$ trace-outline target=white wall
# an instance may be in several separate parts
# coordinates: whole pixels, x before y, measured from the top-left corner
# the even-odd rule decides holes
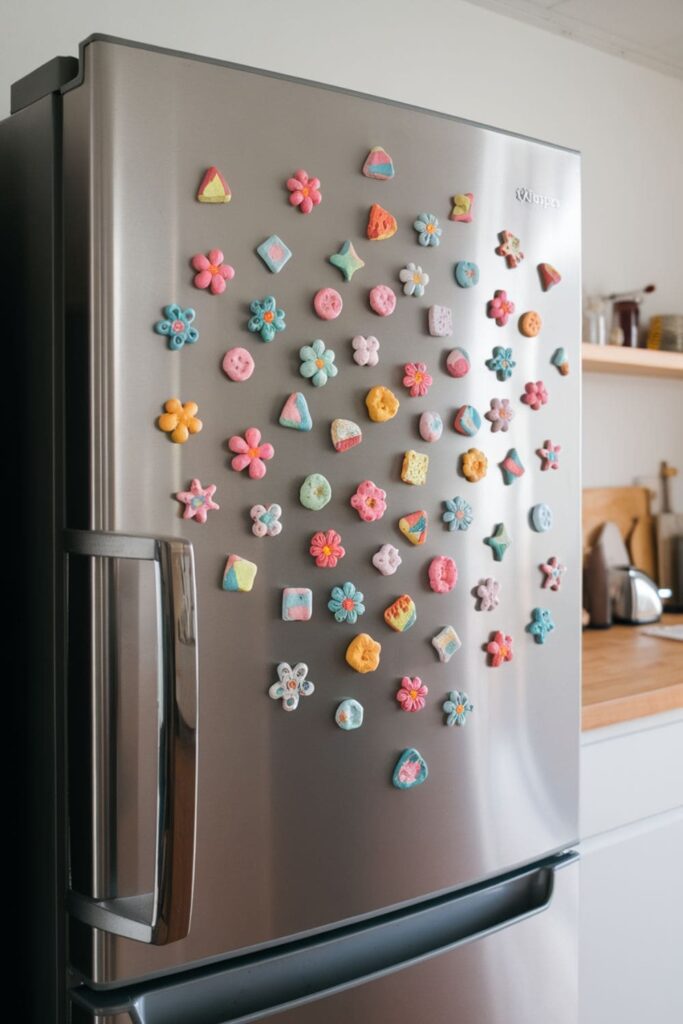
[[[576,148],[583,152],[584,285],[588,292],[611,292],[655,282],[659,290],[644,306],[645,318],[652,312],[683,312],[683,82],[457,0],[226,0],[204,3],[192,0],[0,0],[3,15],[0,42],[0,116],[8,111],[10,82],[57,54],[76,54],[78,41],[95,30],[346,86],[437,109]],[[682,468],[674,489],[677,507],[683,511],[683,384],[665,381],[638,381],[607,376],[585,378],[584,483],[590,485],[629,483],[636,477],[656,477],[658,461],[665,457]],[[210,117],[209,99],[201,117]]]

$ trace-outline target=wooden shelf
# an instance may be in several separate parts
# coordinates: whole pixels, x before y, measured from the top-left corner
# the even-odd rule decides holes
[[[604,346],[581,344],[583,372],[595,372],[663,377],[672,379],[683,378],[683,353],[616,346]]]

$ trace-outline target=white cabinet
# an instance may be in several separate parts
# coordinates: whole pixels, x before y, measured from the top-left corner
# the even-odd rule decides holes
[[[683,1007],[683,712],[677,711],[583,734],[581,757],[580,974],[580,1024],[682,1024]]]

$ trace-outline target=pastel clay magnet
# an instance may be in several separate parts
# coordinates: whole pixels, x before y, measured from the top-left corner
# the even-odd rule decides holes
[[[441,438],[443,429],[443,422],[440,415],[434,411],[426,411],[420,415],[418,428],[421,438],[428,443],[433,443],[437,441]]]
[[[266,239],[257,247],[256,251],[265,264],[272,273],[279,273],[287,263],[292,255],[291,251],[278,235],[273,234]]]
[[[509,300],[505,290],[495,290],[493,299],[489,300],[487,304],[487,317],[493,319],[498,326],[502,327],[506,325],[510,316],[515,312],[515,303]]]
[[[372,310],[378,315],[383,317],[390,316],[395,310],[397,299],[393,289],[386,285],[377,285],[370,290],[369,295],[369,303]]]
[[[500,465],[503,476],[504,485],[511,485],[524,474],[525,470],[518,452],[516,448],[510,448]]]
[[[446,716],[445,726],[465,726],[468,715],[474,710],[474,706],[470,701],[466,693],[459,691],[449,691],[448,698],[442,705],[442,709]]]
[[[428,688],[422,681],[420,677],[415,677],[403,676],[401,686],[395,695],[395,699],[400,703],[401,710],[409,712],[418,712],[423,709],[426,703],[426,697],[428,694]]]
[[[561,275],[553,266],[548,263],[539,263],[537,267],[542,288],[545,293],[561,281]]]
[[[189,307],[184,309],[175,303],[163,307],[164,319],[157,321],[154,326],[155,333],[168,337],[168,347],[175,351],[181,350],[185,344],[195,344],[199,338],[199,331],[192,325],[196,316],[195,310]]]
[[[566,351],[563,347],[560,347],[555,350],[551,358],[551,364],[557,368],[562,376],[566,376],[569,374],[570,370],[568,358]]]
[[[490,667],[499,667],[506,662],[513,660],[513,641],[511,635],[507,635],[500,631],[495,631],[493,638],[486,646],[486,651],[490,658]]]
[[[222,581],[222,589],[226,591],[241,592],[251,592],[258,568],[256,564],[235,554],[229,554],[224,569]]]
[[[395,171],[394,165],[391,157],[381,146],[377,146],[370,149],[363,166],[362,171],[363,175],[369,178],[382,181],[389,180],[394,177]]]
[[[389,627],[398,632],[404,632],[411,628],[416,621],[416,608],[413,600],[408,594],[402,595],[388,607],[384,610],[384,620]]]
[[[470,369],[470,360],[468,352],[462,348],[458,347],[449,352],[446,363],[446,367],[449,375],[457,379],[466,376]]]
[[[563,576],[566,571],[567,567],[561,564],[556,556],[552,556],[547,562],[540,565],[540,568],[544,575],[542,586],[545,589],[549,589],[553,591],[559,591]]]
[[[461,288],[470,288],[478,285],[480,274],[479,268],[476,263],[469,261],[458,261],[454,267],[454,274],[456,282]]]
[[[360,633],[348,645],[345,655],[345,659],[352,669],[362,674],[366,674],[375,671],[378,667],[380,662],[381,644],[377,642],[368,634]]]
[[[521,401],[535,411],[539,411],[543,405],[547,404],[548,400],[548,393],[542,381],[528,382],[525,385],[525,392],[521,397]]]
[[[236,453],[231,462],[232,469],[238,473],[247,468],[249,477],[253,479],[262,479],[266,474],[267,469],[265,462],[273,458],[276,449],[270,444],[261,442],[261,431],[254,427],[250,427],[245,432],[244,437],[235,434],[230,438],[228,444],[230,451]]]
[[[343,301],[339,292],[330,287],[326,287],[319,290],[315,295],[313,301],[314,308],[317,315],[320,319],[327,320],[331,320],[335,319],[340,315],[343,305]]]
[[[401,564],[402,560],[397,548],[393,545],[388,543],[383,545],[372,557],[372,564],[382,575],[386,576],[393,575]]]
[[[270,687],[268,693],[272,699],[281,700],[283,709],[287,711],[294,711],[298,706],[301,697],[311,695],[315,689],[313,682],[307,680],[308,666],[304,663],[298,663],[293,668],[287,663],[278,663],[277,669],[278,681]]]
[[[169,435],[172,442],[181,444],[185,443],[191,434],[199,433],[202,429],[203,425],[202,421],[197,417],[198,407],[197,403],[193,402],[182,403],[179,399],[174,398],[168,400],[164,405],[165,412],[158,418],[157,423],[158,428]]]
[[[307,588],[293,588],[289,587],[282,590],[282,620],[286,622],[301,621],[309,621],[312,616],[312,591]]]
[[[497,380],[503,382],[509,379],[516,364],[512,357],[513,353],[511,348],[505,348],[501,346],[497,346],[492,349],[492,357],[485,361],[485,365],[496,374]]]
[[[442,521],[446,524],[449,531],[464,531],[468,529],[473,520],[473,511],[471,506],[463,497],[457,496],[452,499],[443,500],[444,510],[442,514]]]
[[[328,608],[334,615],[335,620],[339,623],[355,624],[359,616],[363,615],[365,611],[364,596],[351,581],[347,581],[340,587],[336,586],[331,589]]]
[[[489,577],[480,581],[476,589],[476,595],[478,602],[478,611],[492,611],[498,606],[499,602],[500,583],[493,578]]]
[[[429,334],[433,337],[448,337],[452,335],[453,329],[453,320],[452,311],[450,307],[439,305],[432,305],[428,311],[428,326]]]
[[[457,193],[452,198],[452,209],[448,219],[458,222],[469,223],[473,221],[473,214],[474,194],[470,193]]]
[[[366,337],[358,335],[352,339],[353,359],[357,365],[373,367],[377,365],[379,361],[379,355],[378,355],[380,344],[377,338],[373,336]]]
[[[299,350],[299,357],[301,361],[299,372],[302,377],[310,380],[314,387],[321,387],[326,385],[328,379],[333,378],[337,375],[338,369],[334,362],[335,354],[333,350],[326,348],[325,344],[321,339],[317,339],[309,346],[302,346]]]
[[[299,392],[291,394],[286,400],[282,408],[278,421],[281,426],[305,432],[311,431],[313,423],[305,396]]]
[[[407,388],[411,397],[424,397],[427,393],[433,381],[432,376],[427,372],[427,368],[425,362],[419,362],[405,364],[403,368],[404,375],[402,380],[403,386]]]
[[[509,268],[514,268],[518,266],[524,258],[524,254],[521,249],[521,243],[519,239],[509,231],[503,231],[499,233],[500,245],[495,249],[495,253],[504,257]]]
[[[403,285],[403,291],[406,296],[413,296],[420,299],[424,294],[426,287],[429,282],[430,278],[428,274],[422,270],[422,267],[410,261],[399,273],[399,279]]]
[[[373,240],[385,240],[391,237],[396,233],[397,227],[397,222],[394,216],[378,204],[373,204],[369,212],[366,234],[368,239]]]
[[[389,388],[382,386],[376,386],[370,390],[366,396],[365,401],[369,417],[374,422],[385,422],[393,418],[399,410],[399,401]]]
[[[250,516],[252,520],[252,533],[257,537],[262,538],[268,536],[278,536],[282,531],[283,526],[281,521],[282,509],[279,504],[272,504],[267,507],[263,505],[260,504],[252,506],[250,510]]]
[[[539,313],[535,311],[527,311],[520,316],[518,326],[521,333],[526,337],[535,337],[540,333],[542,326],[542,319]]]
[[[255,367],[254,360],[250,353],[244,347],[234,347],[225,353],[222,363],[222,369],[229,379],[236,382],[243,382],[249,379],[252,375]]]
[[[269,295],[260,300],[253,300],[250,304],[250,310],[252,314],[247,324],[248,330],[252,333],[258,333],[264,342],[268,343],[273,341],[277,333],[284,331],[286,327],[284,309],[277,308],[275,296]]]
[[[220,506],[212,500],[216,490],[216,485],[208,485],[205,489],[201,484],[200,480],[195,478],[191,482],[189,491],[181,491],[176,494],[177,500],[184,504],[183,519],[196,519],[198,523],[203,524],[207,521],[208,512],[212,510],[219,510]]]
[[[456,564],[454,560],[448,556],[438,556],[430,562],[428,569],[428,577],[430,588],[436,593],[442,594],[447,593],[453,590],[457,582],[458,576],[458,572]]]
[[[351,241],[347,239],[342,245],[338,253],[333,254],[328,257],[328,261],[341,272],[346,282],[350,281],[355,273],[364,267],[365,263],[358,255]]]
[[[332,421],[330,429],[331,438],[333,446],[337,452],[344,452],[358,445],[362,442],[362,432],[360,427],[352,421],[339,418]]]
[[[335,722],[343,731],[351,731],[359,728],[363,725],[364,710],[362,705],[356,699],[346,699],[339,704],[335,713]]]
[[[215,166],[211,166],[205,173],[199,186],[196,198],[200,203],[219,204],[226,204],[230,202],[232,195],[229,185],[221,173]]]
[[[559,468],[559,453],[561,450],[561,445],[555,445],[549,440],[545,440],[542,447],[537,450],[537,454],[541,460],[541,471],[556,470]]]
[[[553,516],[552,511],[548,505],[544,503],[539,503],[531,508],[530,515],[532,528],[537,532],[546,532],[552,528],[553,522]]]
[[[442,232],[437,218],[434,214],[426,213],[420,213],[414,222],[413,226],[418,235],[418,243],[424,247],[434,247],[439,245]]]
[[[423,510],[419,510],[400,518],[398,524],[399,529],[404,536],[413,544],[417,546],[424,544],[427,536],[428,526],[428,517],[427,512]]]
[[[386,492],[369,480],[364,480],[358,487],[350,500],[350,506],[357,511],[360,518],[366,522],[373,522],[381,519],[386,510]]]
[[[199,289],[207,289],[214,295],[224,293],[226,286],[226,282],[232,280],[235,275],[235,269],[230,265],[224,263],[224,253],[218,249],[213,249],[206,255],[199,253],[192,256],[191,265],[196,272],[193,282],[194,286]]]
[[[484,543],[491,547],[494,560],[499,562],[503,561],[504,556],[511,543],[511,539],[507,532],[504,524],[500,523],[496,527],[492,535],[484,539]]]
[[[463,405],[456,410],[456,414],[454,420],[454,427],[455,431],[464,436],[470,437],[476,435],[481,426],[481,417],[476,408],[470,405]]]
[[[500,431],[507,432],[511,422],[515,415],[514,410],[508,399],[501,399],[495,398],[490,400],[490,409],[485,413],[485,417],[491,424],[491,431],[495,433]]]
[[[287,180],[286,185],[290,193],[289,202],[292,206],[297,207],[301,214],[310,214],[315,206],[320,204],[322,198],[319,178],[311,177],[304,169],[296,170],[292,177]]]
[[[401,790],[411,789],[423,783],[428,778],[428,767],[427,763],[420,753],[414,748],[409,748],[402,753],[397,762],[392,775],[392,785]]]
[[[300,487],[299,496],[300,503],[303,507],[313,511],[318,511],[325,507],[331,499],[332,495],[332,490],[328,480],[321,474],[315,473],[307,476]]]
[[[309,552],[315,560],[317,568],[334,568],[345,555],[345,550],[341,544],[341,536],[335,531],[331,529],[326,532],[322,531],[316,532],[311,538]]]
[[[484,478],[487,472],[488,462],[486,455],[480,450],[475,448],[471,448],[461,456],[461,466],[463,475],[468,481],[473,483],[478,482]]]
[[[543,608],[537,607],[532,610],[532,617],[531,621],[526,627],[526,631],[530,633],[537,644],[545,644],[549,634],[555,630],[555,625],[549,610]]]
[[[461,647],[461,641],[455,629],[451,626],[446,626],[433,637],[431,642],[437,653],[439,660],[443,663],[447,663],[451,658]]]
[[[409,450],[404,455],[401,472],[401,480],[406,483],[414,485],[421,485],[426,484],[429,465],[429,456],[425,454],[419,453],[413,450]]]

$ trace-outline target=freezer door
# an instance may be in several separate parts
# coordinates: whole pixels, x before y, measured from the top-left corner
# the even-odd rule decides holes
[[[576,154],[435,114],[224,65],[102,40],[85,46],[83,82],[64,95],[67,340],[67,526],[73,530],[181,540],[192,547],[195,573],[199,694],[196,833],[176,838],[185,858],[174,877],[188,881],[196,854],[192,914],[188,936],[156,931],[145,917],[143,942],[74,921],[71,942],[75,967],[96,984],[117,984],[277,943],[461,888],[570,847],[576,838],[579,683],[579,160]],[[154,895],[159,858],[158,589],[150,562],[88,557],[72,568],[70,704],[72,883],[79,908]],[[517,413],[509,431],[462,437],[451,428],[455,409],[466,402],[485,412],[492,397],[509,397]],[[399,295],[396,314],[380,319],[368,307],[368,290],[388,282],[400,293],[398,270],[410,260],[421,262],[431,278],[424,300]],[[231,471],[227,439],[255,425],[276,450],[261,481]],[[268,695],[279,662],[306,662],[316,692],[288,715]],[[220,247],[237,272],[221,296],[194,288],[190,257]],[[154,326],[170,302],[197,309],[198,342],[172,352]],[[514,319],[502,330],[485,313],[494,289],[507,289],[519,312],[537,309],[545,324],[539,338],[521,337]],[[176,445],[155,424],[171,397],[198,402],[203,431]],[[299,376],[299,347],[320,337],[336,352],[339,375],[318,389]],[[269,345],[246,330],[250,302],[270,294],[286,312],[286,329]],[[356,627],[335,622],[327,607],[331,588],[350,579],[365,595],[366,612]],[[285,181],[300,166],[322,179],[323,202],[305,217],[289,204]],[[427,783],[404,793],[390,785],[394,764],[407,747],[417,747],[430,765]],[[360,676],[345,664],[344,649],[360,630],[383,643],[380,670]],[[195,478],[218,487],[206,524],[184,518],[176,496]],[[380,522],[362,523],[348,499],[368,477],[387,491],[388,510]],[[307,551],[312,533],[336,528],[348,554],[335,570],[317,568]],[[383,383],[400,395],[402,408],[391,423],[370,423],[364,401],[368,388]],[[258,564],[251,593],[227,593],[220,585],[229,552]],[[311,588],[315,608],[311,622],[282,622],[281,591],[288,586]],[[456,559],[460,580],[452,594],[436,594],[427,583],[427,564],[442,553]],[[315,427],[308,433],[279,426],[282,404],[297,389],[305,392]],[[200,204],[194,198],[205,169],[214,163],[233,190],[230,204]],[[403,713],[394,697],[403,675],[420,676],[430,689],[427,706],[418,714]],[[424,359],[435,377],[428,399],[409,398],[401,385],[404,363]],[[300,507],[299,486],[312,471],[327,476],[333,500],[319,513]],[[472,503],[475,519],[469,531],[448,532],[440,519],[443,500],[462,494]],[[382,611],[403,592],[416,600],[418,622],[405,634],[387,628]],[[281,535],[257,539],[251,532],[250,507],[277,502],[283,507]],[[331,448],[329,426],[334,417],[350,417],[362,426],[364,443],[340,455]],[[249,349],[257,366],[250,380],[235,384],[220,370],[224,352],[235,345]],[[430,448],[429,484],[414,488],[399,479],[403,452]],[[375,201],[393,212],[400,227],[391,239],[371,242],[364,236],[368,210]],[[441,705],[453,689],[465,690],[476,708],[464,728],[445,728]],[[398,170],[392,181],[376,182],[359,173],[371,145],[388,149]],[[276,233],[294,253],[280,274],[270,274],[254,248]],[[431,520],[427,542],[415,548],[397,530],[398,517],[424,507]],[[350,238],[366,264],[347,285],[327,258]],[[412,221],[424,209],[436,212],[444,231],[440,247],[419,248]],[[476,485],[458,475],[459,456],[474,444],[486,450],[490,472]],[[515,659],[498,669],[488,668],[485,647],[495,629],[514,636]],[[312,295],[329,284],[344,296],[341,317],[324,323],[313,312]],[[380,363],[374,369],[352,361],[351,337],[374,334],[380,338]],[[366,711],[362,729],[344,733],[333,720],[343,698],[359,699]],[[544,646],[524,631],[537,605],[550,606],[557,628]],[[438,660],[430,639],[448,623],[456,628],[463,646],[447,665]],[[429,447],[418,438],[417,419],[426,408],[439,411],[445,423],[443,439]],[[501,602],[494,612],[477,611],[472,589],[488,575],[501,582]],[[453,307],[453,337],[430,337],[426,313],[432,302]],[[494,250],[504,229],[521,237],[527,260],[514,270]],[[483,363],[503,343],[513,347],[518,368],[502,383]],[[380,576],[370,558],[387,541],[399,546],[403,562],[396,576]],[[542,591],[539,565],[555,554],[569,568],[560,591]],[[469,350],[473,370],[459,381],[445,372],[446,353],[456,344]],[[451,195],[463,191],[476,195],[472,223],[450,223]],[[536,412],[519,402],[526,381],[545,380],[551,401]],[[497,464],[514,445],[526,466],[526,474],[506,487]],[[541,472],[536,451],[548,437],[562,446],[560,472]],[[529,509],[544,501],[556,512],[552,532],[538,534],[529,526]],[[452,273],[458,259],[479,264],[480,285],[460,289]],[[501,522],[513,543],[501,563],[483,541]],[[563,282],[543,293],[536,263],[557,265]],[[190,776],[188,790],[165,797],[193,823]],[[549,360],[559,346],[566,348],[572,372],[563,377]]]
[[[577,1024],[577,903],[578,871],[575,857],[570,856],[470,891],[458,897],[439,900],[415,910],[391,915],[368,927],[333,933],[319,944],[300,943],[265,958],[251,957],[227,967],[180,977],[156,988],[101,994],[83,990],[75,993],[75,1006],[107,1024],[113,1024],[108,1009],[125,1010],[140,1024],[239,1024],[260,1019],[277,1024],[374,1024],[378,1022],[451,1024]]]

